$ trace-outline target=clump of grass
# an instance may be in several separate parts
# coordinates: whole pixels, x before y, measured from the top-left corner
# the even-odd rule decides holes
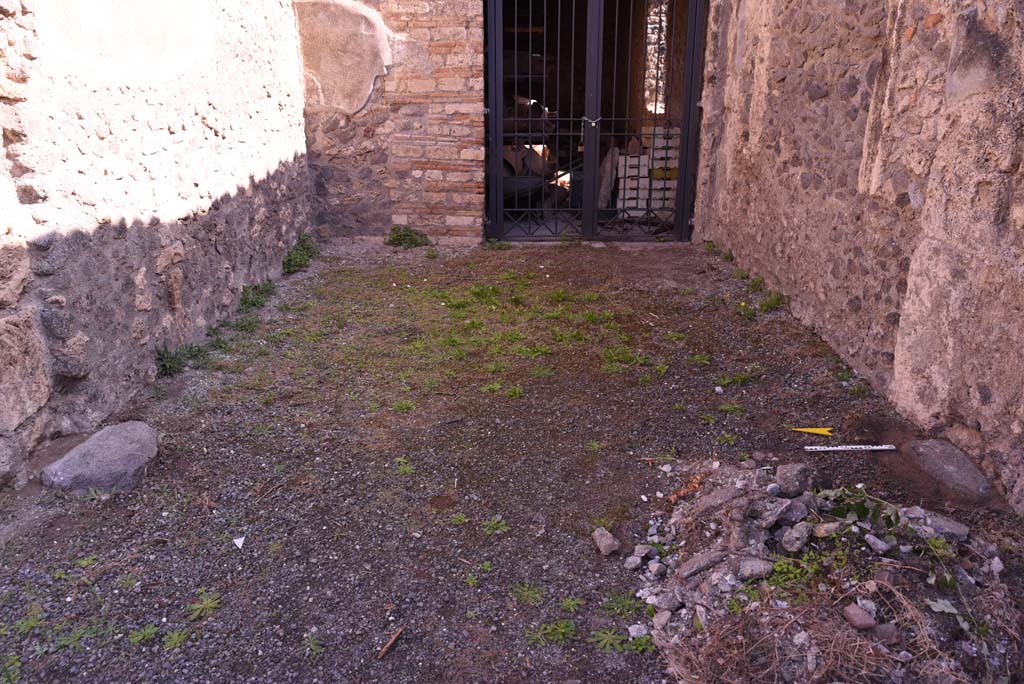
[[[263,307],[276,289],[275,285],[272,281],[268,280],[261,283],[243,286],[239,306],[239,310],[243,312],[255,310]]]
[[[744,409],[739,404],[733,403],[724,403],[719,406],[719,411],[720,411],[729,415],[741,415],[744,413]]]
[[[524,389],[520,386],[516,385],[508,388],[505,393],[508,398],[515,399],[521,398],[524,394]]]
[[[148,624],[140,629],[130,632],[128,636],[129,641],[132,645],[136,645],[149,642],[158,636],[158,627],[154,624]]]
[[[313,238],[308,233],[303,233],[299,237],[296,243],[286,254],[283,260],[283,272],[286,274],[292,274],[308,268],[313,258],[319,254],[319,250]]]
[[[425,257],[429,259],[436,259],[440,256],[438,251],[435,247],[431,247],[426,250]]]
[[[549,642],[557,645],[561,645],[577,638],[577,628],[574,620],[563,619],[554,622],[542,624],[540,627],[532,630],[528,629],[526,632],[528,642],[534,645],[543,645]]]
[[[199,599],[187,606],[187,617],[189,621],[195,622],[211,615],[221,606],[221,598],[219,594],[208,592],[205,588],[199,590]]]
[[[741,301],[737,308],[737,312],[741,319],[748,321],[754,319],[757,315],[757,309],[753,306],[744,301]]]
[[[304,634],[303,639],[303,651],[305,656],[311,658],[315,658],[322,654],[325,650],[325,646],[319,636],[318,630],[314,627]]]
[[[464,579],[464,583],[471,588],[476,588],[479,584],[479,579],[476,574],[470,573]]]
[[[543,600],[543,592],[540,587],[526,583],[513,585],[511,595],[514,600],[525,605],[537,606],[541,604]]]
[[[688,361],[692,364],[705,366],[710,365],[711,361],[710,355],[703,353],[697,353],[688,357]]]
[[[739,269],[735,269],[732,274],[733,277],[740,280],[748,280],[750,276],[745,270]]]
[[[719,376],[716,380],[717,385],[722,387],[741,386],[757,381],[763,376],[763,372],[761,368],[758,364],[752,364],[742,371],[739,371],[732,374]]]
[[[629,618],[637,614],[643,606],[643,602],[628,593],[622,593],[618,594],[613,594],[600,606],[610,615],[625,618]]]
[[[488,393],[492,393],[500,391],[503,389],[503,383],[500,381],[495,381],[495,382],[484,385],[481,387],[481,391]]]
[[[172,351],[165,349],[157,350],[156,357],[157,372],[159,377],[172,377],[184,371],[190,363],[201,366],[207,364],[209,357],[209,352],[206,347],[190,344],[185,344]]]
[[[720,445],[727,446],[735,446],[738,440],[738,436],[736,434],[727,432],[720,435],[716,438],[716,443]]]
[[[786,299],[784,295],[778,291],[770,290],[760,305],[760,309],[764,312],[772,312],[783,308],[786,304]]]
[[[189,632],[187,628],[181,628],[167,633],[163,639],[163,646],[165,651],[172,651],[181,648],[186,642],[189,636]]]
[[[508,250],[512,248],[511,243],[497,240],[492,238],[487,240],[484,244],[485,248],[500,251]]]
[[[391,229],[390,234],[385,244],[389,246],[398,247],[405,249],[409,249],[427,246],[431,244],[429,238],[422,232],[408,226],[394,225]]]
[[[621,634],[613,628],[606,628],[595,631],[587,641],[599,649],[608,652],[623,652],[627,640],[625,636]]]
[[[603,445],[600,441],[596,440],[592,440],[587,443],[586,448],[588,451],[597,452],[601,451]]]
[[[409,413],[415,408],[415,404],[410,400],[400,400],[395,404],[393,408],[395,412],[402,413]]]
[[[749,293],[754,293],[763,292],[765,289],[765,281],[763,277],[759,276],[750,280],[746,287],[746,291]]]
[[[568,597],[561,599],[560,606],[562,610],[571,614],[577,612],[585,602],[583,600],[575,597]]]
[[[399,457],[394,460],[395,468],[395,472],[399,475],[405,476],[414,474],[416,470],[415,466],[410,463],[407,458]]]
[[[506,533],[510,530],[508,523],[504,520],[500,514],[498,514],[484,522],[483,529],[486,536],[499,536]]]
[[[451,524],[457,526],[461,526],[467,524],[469,520],[468,516],[461,512],[457,512],[451,516],[450,520]]]

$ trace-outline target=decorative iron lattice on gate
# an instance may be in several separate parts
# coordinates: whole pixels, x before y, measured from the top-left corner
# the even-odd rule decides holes
[[[699,125],[698,95],[703,48],[704,0],[488,0],[488,237],[500,239],[689,239],[695,183],[697,129]]]

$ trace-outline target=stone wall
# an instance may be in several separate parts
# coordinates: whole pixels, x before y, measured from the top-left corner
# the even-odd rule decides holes
[[[0,482],[25,479],[25,455],[47,437],[88,430],[120,407],[155,374],[155,351],[202,338],[206,327],[234,310],[242,287],[280,274],[283,253],[312,222],[311,185],[305,161],[301,57],[291,0],[179,0],[174,3],[140,3],[129,0],[0,0],[0,118],[5,156],[0,171]]]
[[[1024,512],[1024,351],[1024,181],[1021,164],[1024,111],[1024,34],[1019,3],[1007,0],[978,3],[961,0],[829,0],[710,0],[696,239],[713,240],[734,252],[740,265],[767,278],[790,297],[794,314],[814,328],[908,417],[968,449],[1003,486],[1015,508]]]
[[[421,0],[296,0],[306,73],[306,122],[310,166],[317,187],[317,221],[328,234],[377,234],[387,232],[393,224],[409,225],[436,236],[482,237],[484,214],[484,33],[482,0],[446,0],[432,3]]]

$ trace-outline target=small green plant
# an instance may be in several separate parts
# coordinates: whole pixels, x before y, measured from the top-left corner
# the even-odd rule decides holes
[[[529,643],[533,645],[543,645],[549,642],[557,645],[561,645],[577,638],[577,628],[574,620],[563,619],[550,623],[546,623],[535,629],[526,629],[526,636]]]
[[[629,641],[625,646],[625,649],[639,654],[655,652],[655,645],[651,636],[649,635],[645,635]]]
[[[21,677],[21,657],[15,654],[11,654],[3,657],[0,661],[0,684],[19,684]]]
[[[716,438],[716,443],[720,445],[727,446],[735,446],[738,440],[738,435],[731,433],[725,432],[727,433],[723,433]]]
[[[763,277],[758,276],[750,280],[746,287],[746,291],[751,294],[765,291],[765,281]]]
[[[42,611],[40,607],[34,605],[29,610],[26,616],[18,620],[13,627],[17,635],[25,635],[43,626],[44,622],[42,616]]]
[[[457,526],[461,526],[467,524],[469,520],[468,516],[461,512],[459,512],[452,515],[450,519],[451,524]]]
[[[627,641],[626,637],[613,628],[606,628],[595,631],[587,641],[599,649],[608,652],[623,652]]]
[[[90,555],[78,559],[74,562],[79,568],[86,569],[90,568],[96,565],[98,561],[98,557],[94,555]]]
[[[647,363],[647,358],[638,352],[631,349],[625,346],[619,346],[605,349],[603,354],[605,362],[609,364],[617,364],[623,366],[629,366],[642,365]]]
[[[711,426],[717,424],[717,419],[714,415],[707,413],[703,413],[698,416],[698,420],[703,424]]]
[[[746,367],[743,371],[739,371],[732,374],[723,375],[716,377],[716,384],[724,388],[732,386],[743,386],[754,382],[762,378],[764,374],[762,369],[757,363]]]
[[[786,304],[786,297],[781,293],[774,290],[770,290],[761,303],[760,306],[761,311],[766,312],[772,312],[783,308]]]
[[[325,646],[318,633],[318,631],[315,627],[304,633],[302,644],[304,655],[309,658],[317,659],[325,650]]]
[[[596,440],[590,440],[586,445],[586,450],[593,452],[597,452],[601,451],[603,445],[600,441]]]
[[[733,271],[732,276],[737,279],[742,280],[748,280],[750,276],[745,270],[739,269],[738,268]]]
[[[512,248],[512,244],[508,242],[501,241],[492,238],[487,240],[484,244],[485,248],[493,250],[500,251],[508,250]]]
[[[156,359],[157,373],[159,377],[172,377],[184,371],[187,366],[187,357],[179,350],[171,351],[165,348],[163,349],[158,349],[156,353]]]
[[[688,357],[688,361],[692,364],[697,365],[703,365],[705,366],[710,365],[711,361],[710,355],[703,353],[698,353],[692,355]]]
[[[78,650],[84,640],[92,638],[96,635],[96,631],[95,627],[89,626],[87,627],[80,627],[70,632],[59,637],[57,641],[57,649],[62,650],[68,648],[74,650]]]
[[[189,630],[185,627],[168,632],[163,638],[162,643],[165,651],[171,651],[179,649],[187,642],[189,635]]]
[[[757,309],[744,301],[741,301],[737,308],[737,312],[741,319],[748,321],[754,319],[757,315]]]
[[[526,583],[521,584],[517,584],[512,587],[511,596],[516,602],[532,606],[539,606],[543,600],[543,592],[540,587]]]
[[[245,312],[255,310],[263,307],[277,288],[272,281],[268,280],[261,283],[243,286],[239,307],[240,311]]]
[[[722,254],[722,259],[727,262],[733,262],[735,259],[734,255],[731,249]]]
[[[488,573],[493,571],[494,567],[492,561],[485,561],[480,564],[479,568],[481,572]]]
[[[743,415],[745,411],[744,411],[743,407],[738,404],[734,403],[724,403],[719,406],[719,411],[720,411],[729,415]]]
[[[832,372],[835,378],[842,382],[848,382],[854,378],[854,374],[851,369],[845,366],[837,366]]]
[[[138,577],[132,573],[129,572],[119,577],[116,582],[118,588],[123,591],[128,591],[134,588],[139,581]]]
[[[219,594],[209,592],[204,588],[199,590],[199,599],[187,606],[187,620],[194,622],[203,619],[213,614],[221,606],[221,598]]]
[[[524,394],[524,389],[520,386],[516,385],[508,388],[505,393],[508,398],[515,399],[521,398]]]
[[[415,407],[415,403],[410,400],[400,400],[394,405],[393,410],[398,413],[408,413],[412,411]]]
[[[430,240],[424,233],[409,226],[395,225],[391,228],[389,236],[385,243],[387,246],[399,247],[403,249],[410,249],[427,246],[431,244]]]
[[[129,633],[128,638],[129,642],[133,645],[136,645],[149,642],[156,638],[159,631],[158,626],[154,624],[149,624],[137,630],[135,630]]]
[[[685,342],[688,338],[687,333],[670,331],[670,332],[665,333],[665,340],[672,342]]]
[[[398,475],[404,476],[413,475],[416,471],[415,466],[409,462],[405,457],[399,457],[394,459],[395,471]]]
[[[718,247],[714,241],[705,241],[704,246],[705,252],[710,255],[715,255],[719,254]]]
[[[863,382],[856,382],[850,387],[849,392],[853,397],[860,399],[866,398],[870,396],[871,390],[870,386]]]
[[[562,610],[571,614],[577,612],[584,604],[584,600],[574,597],[568,597],[561,599],[560,606]]]
[[[531,376],[539,378],[549,377],[554,374],[554,370],[549,366],[539,366],[531,369]]]
[[[502,361],[495,361],[487,364],[485,368],[490,373],[499,373],[507,371],[509,368],[508,364]]]
[[[439,252],[435,247],[431,246],[426,251],[424,256],[428,259],[437,259],[439,256]]]
[[[308,268],[313,258],[318,255],[319,250],[314,240],[309,234],[303,233],[298,239],[295,244],[286,254],[283,261],[283,272],[286,274],[292,274]]]
[[[629,593],[617,593],[610,596],[601,606],[608,614],[625,618],[629,618],[637,614],[643,607],[644,603]]]
[[[464,583],[468,586],[472,588],[477,587],[479,583],[479,579],[476,574],[470,573],[464,579]]]
[[[499,536],[510,531],[510,527],[500,514],[497,514],[486,521],[483,526],[484,533],[488,536]]]

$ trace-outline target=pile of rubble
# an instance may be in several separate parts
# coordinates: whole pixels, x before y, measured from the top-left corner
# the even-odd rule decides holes
[[[736,467],[708,461],[681,472],[686,484],[670,497],[675,511],[650,520],[647,538],[625,558],[625,567],[641,572],[644,586],[636,594],[649,604],[655,640],[680,682],[756,681],[935,682],[1009,681],[1021,663],[1016,630],[1021,623],[1000,577],[1004,567],[996,546],[972,537],[970,528],[948,517],[917,507],[899,507],[872,496],[861,487],[815,491],[815,471],[806,464],[771,465],[775,457],[763,452]],[[605,555],[614,551],[605,539]]]

